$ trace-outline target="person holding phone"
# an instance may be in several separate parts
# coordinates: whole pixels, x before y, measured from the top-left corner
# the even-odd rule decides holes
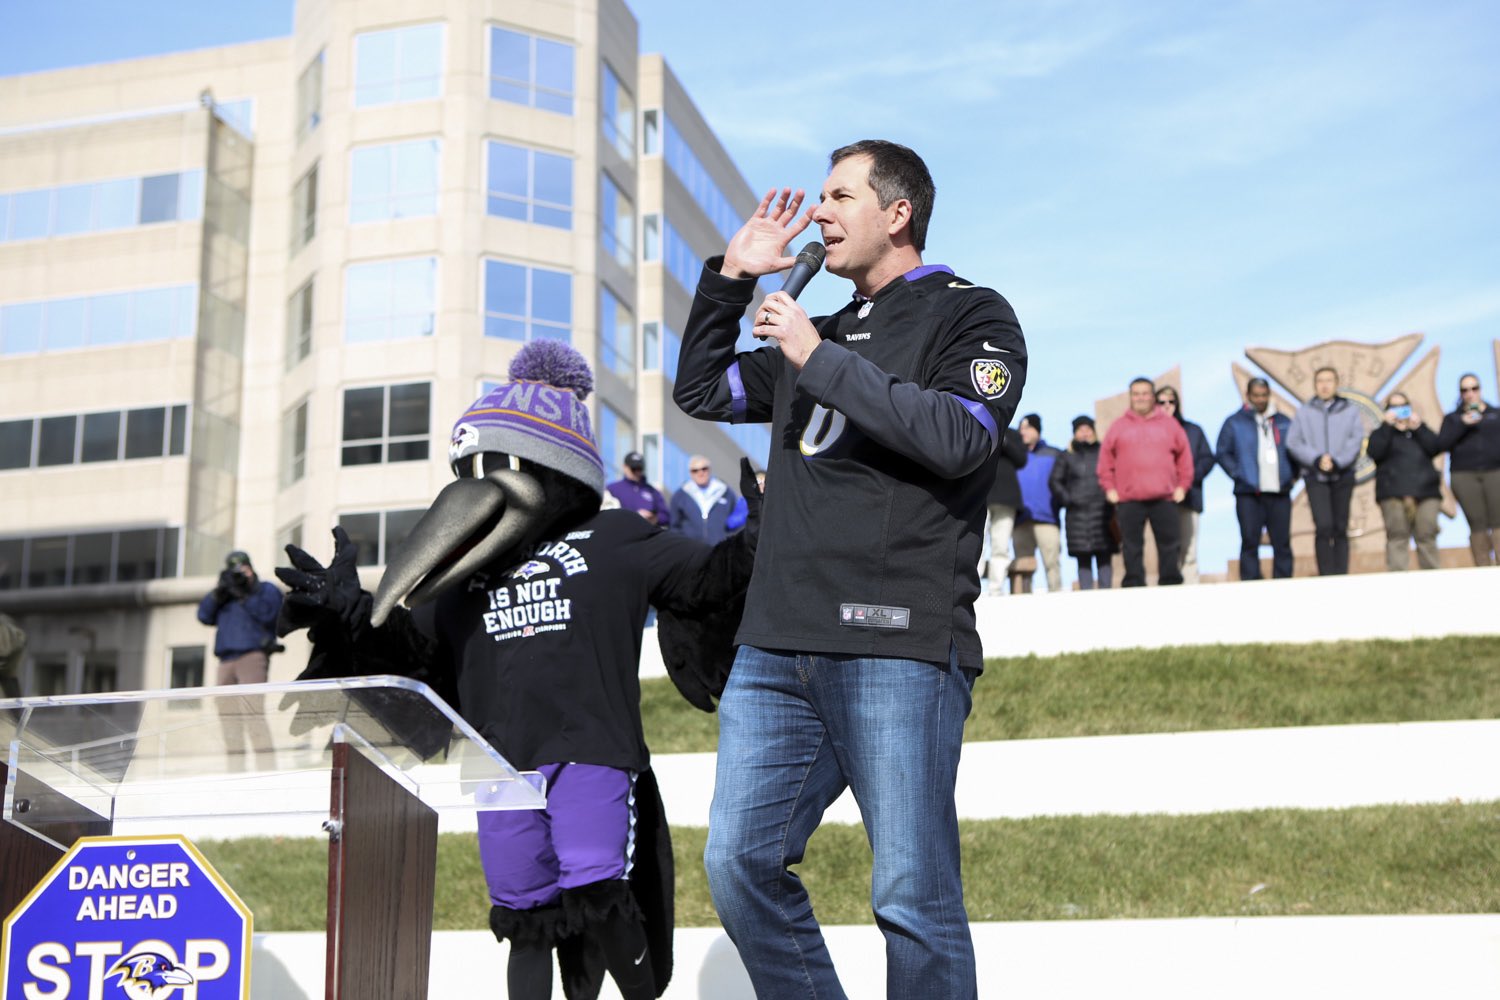
[[[1386,401],[1383,423],[1370,435],[1366,454],[1377,464],[1376,497],[1386,528],[1386,562],[1388,571],[1405,571],[1410,565],[1410,542],[1415,539],[1418,564],[1421,569],[1438,569],[1439,559],[1436,539],[1441,495],[1439,471],[1432,460],[1440,453],[1437,434],[1425,425],[1415,413],[1408,397],[1400,391],[1391,394]]]
[[[1451,486],[1469,523],[1471,552],[1476,566],[1496,565],[1500,560],[1500,410],[1482,400],[1479,376],[1466,372],[1459,380],[1460,395],[1457,408],[1445,416],[1438,434],[1439,448],[1450,453]]]

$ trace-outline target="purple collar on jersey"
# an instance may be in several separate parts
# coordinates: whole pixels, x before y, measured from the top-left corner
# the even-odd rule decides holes
[[[954,274],[953,270],[946,265],[936,264],[922,265],[907,272],[903,276],[907,282],[914,282],[931,274],[940,273]],[[861,303],[872,300],[856,291],[853,296],[854,300]]]

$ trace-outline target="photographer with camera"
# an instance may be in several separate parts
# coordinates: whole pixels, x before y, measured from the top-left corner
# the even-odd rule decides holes
[[[1460,395],[1457,408],[1445,416],[1438,434],[1440,449],[1450,452],[1449,464],[1452,488],[1469,524],[1471,550],[1476,566],[1496,565],[1500,558],[1500,410],[1482,400],[1479,376],[1466,372],[1459,380]]]
[[[1415,538],[1418,564],[1421,569],[1436,569],[1439,565],[1437,542],[1438,516],[1441,499],[1440,475],[1432,459],[1440,453],[1437,436],[1414,412],[1409,399],[1404,393],[1397,391],[1388,396],[1382,424],[1368,438],[1367,454],[1377,464],[1376,497],[1386,528],[1386,564],[1389,571],[1397,572],[1407,570],[1410,564],[1409,543]]]
[[[216,587],[199,602],[198,618],[203,624],[217,627],[214,651],[220,662],[215,684],[219,686],[262,683],[268,680],[269,655],[282,649],[276,639],[275,626],[282,602],[282,593],[273,583],[259,580],[247,553],[237,550],[228,554]],[[232,761],[240,758],[246,739],[259,756],[270,755],[270,732],[261,713],[250,716],[228,715],[232,709],[221,699],[220,711],[225,727],[226,748]]]

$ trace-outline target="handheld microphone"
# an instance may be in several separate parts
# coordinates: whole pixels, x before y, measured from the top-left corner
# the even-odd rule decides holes
[[[780,290],[795,300],[811,279],[823,267],[826,251],[824,245],[816,241],[811,241],[804,246],[797,256],[795,263],[784,282]],[[758,337],[763,340],[768,339],[765,335]]]

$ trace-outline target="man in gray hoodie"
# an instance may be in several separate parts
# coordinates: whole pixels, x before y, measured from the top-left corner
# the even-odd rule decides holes
[[[1323,367],[1314,372],[1314,396],[1297,413],[1289,428],[1286,444],[1287,450],[1303,469],[1309,502],[1316,530],[1315,551],[1319,575],[1340,575],[1348,572],[1348,520],[1354,483],[1354,466],[1360,454],[1366,431],[1359,409],[1338,395],[1339,376],[1333,368]]]

